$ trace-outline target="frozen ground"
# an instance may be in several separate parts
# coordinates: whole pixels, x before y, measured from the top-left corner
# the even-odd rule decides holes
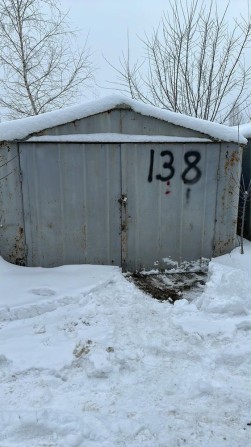
[[[68,266],[52,269],[16,267],[0,259],[0,383],[1,416],[0,421],[0,447],[181,447],[248,447],[251,442],[251,389],[250,385],[251,371],[250,315],[251,307],[251,243],[247,243],[244,255],[240,256],[238,248],[228,255],[212,260],[209,269],[209,279],[201,296],[196,295],[192,301],[160,302],[145,295],[123,277],[118,268],[90,266]]]

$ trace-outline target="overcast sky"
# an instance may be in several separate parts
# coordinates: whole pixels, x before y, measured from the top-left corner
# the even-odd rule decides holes
[[[94,63],[99,67],[96,77],[99,85],[105,87],[109,87],[108,81],[116,80],[115,72],[109,66],[102,56],[105,56],[113,65],[118,65],[118,61],[123,51],[127,50],[127,33],[129,33],[131,51],[135,58],[142,56],[142,46],[136,35],[143,36],[145,32],[149,34],[153,28],[157,26],[164,11],[168,10],[168,0],[60,0],[65,10],[70,9],[69,18],[73,26],[82,30],[79,36],[79,44],[89,32],[89,45],[94,53],[93,56]],[[234,18],[237,18],[242,12],[246,16],[248,0],[230,0],[229,12],[228,16],[230,25],[234,23]],[[227,4],[229,0],[215,0],[220,11],[222,11]],[[112,92],[111,91],[98,88],[96,94],[103,96]],[[91,92],[88,96],[91,99],[95,93]],[[188,0],[188,4],[192,1]]]

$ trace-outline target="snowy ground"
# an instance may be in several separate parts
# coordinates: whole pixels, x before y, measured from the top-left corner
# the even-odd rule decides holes
[[[203,292],[191,302],[181,300],[172,305],[167,301],[162,303],[142,293],[114,267],[80,266],[68,266],[52,269],[16,267],[0,259],[0,383],[1,416],[0,421],[0,447],[111,447],[115,446],[136,447],[249,447],[251,440],[251,389],[250,385],[251,371],[250,315],[251,307],[251,243],[247,243],[244,255],[240,256],[238,248],[228,255],[213,260],[209,267],[209,279]]]

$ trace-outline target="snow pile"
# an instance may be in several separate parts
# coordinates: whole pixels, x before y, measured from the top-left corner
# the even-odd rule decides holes
[[[9,320],[7,313],[0,326],[0,368],[1,392],[0,445],[4,447],[32,447],[36,446],[71,447],[181,447],[248,447],[250,439],[251,405],[249,392],[251,367],[250,360],[250,262],[251,244],[247,242],[244,256],[236,248],[232,253],[213,260],[209,268],[209,280],[201,295],[178,301],[173,305],[167,302],[159,302],[143,294],[114,267],[82,266],[67,266],[55,269],[34,269],[12,266],[3,261],[0,264],[0,295],[4,306],[9,308]],[[49,301],[55,300],[54,309],[42,305]],[[25,317],[21,317],[21,308],[26,308]],[[37,306],[39,312],[35,316],[33,306]],[[31,290],[43,291],[35,295]],[[48,289],[55,293],[48,296]]]
[[[110,281],[114,273],[119,268],[107,266],[92,266],[88,265],[64,266],[51,269],[38,267],[34,268],[21,268],[15,265],[10,264],[0,258],[1,285],[0,304],[0,321],[10,320],[24,318],[29,318],[55,309],[60,306],[68,305],[71,302],[78,301],[84,295],[95,289],[101,285],[103,286]],[[18,284],[18,294],[16,287],[12,287],[13,282]],[[85,280],[83,285],[83,276]],[[69,275],[71,279],[69,282]]]
[[[112,95],[103,98],[67,108],[13,121],[0,123],[0,141],[6,141],[21,140],[26,138],[31,134],[60,125],[110,110],[117,107],[127,107],[143,115],[166,121],[175,125],[180,126],[200,132],[217,140],[224,141],[235,142],[241,144],[247,144],[246,139],[234,128],[204,120],[165,110],[128,98],[122,95]]]
[[[230,316],[239,315],[248,315],[251,310],[251,301],[250,297],[251,285],[251,266],[250,262],[251,258],[251,244],[246,243],[245,256],[240,256],[238,248],[228,255],[225,255],[212,261],[210,268],[211,277],[207,284],[205,292],[199,300],[197,304],[199,308],[207,312],[211,312]]]

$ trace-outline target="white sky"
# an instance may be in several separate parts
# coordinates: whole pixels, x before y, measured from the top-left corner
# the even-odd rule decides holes
[[[70,9],[69,18],[72,24],[72,26],[82,30],[79,37],[79,44],[81,44],[81,35],[84,40],[86,35],[89,32],[89,45],[94,53],[93,58],[94,62],[99,68],[96,75],[99,86],[114,88],[106,81],[116,80],[115,72],[108,65],[103,56],[104,56],[113,64],[118,66],[118,61],[123,51],[127,50],[127,32],[129,32],[131,52],[136,58],[142,56],[142,46],[136,35],[143,36],[145,32],[150,34],[153,28],[157,26],[160,20],[163,11],[167,11],[168,5],[168,0],[60,0],[65,10]],[[230,0],[229,11],[228,15],[230,24],[234,24],[234,18],[238,18],[241,13],[247,17],[247,10],[248,0]],[[215,0],[220,11],[222,11],[229,1],[226,0]],[[96,94],[99,96],[103,96],[112,92],[98,87]],[[88,96],[91,100],[94,96],[93,92]],[[192,1],[188,0],[188,4]]]

